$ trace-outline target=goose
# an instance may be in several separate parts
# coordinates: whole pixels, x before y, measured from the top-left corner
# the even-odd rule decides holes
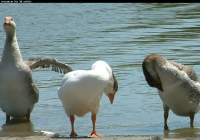
[[[32,70],[39,68],[46,68],[52,66],[52,70],[59,72],[65,73],[73,70],[71,68],[69,65],[58,62],[55,58],[49,57],[36,57],[30,58],[23,62],[21,54],[18,44],[16,34],[16,25],[12,17],[6,17],[3,25],[4,31],[5,29],[6,37],[2,57],[0,61],[0,107],[2,111],[6,113],[6,122],[10,122],[10,117],[26,117],[26,121],[30,121],[30,114],[34,107],[35,103],[37,103],[39,98],[39,91],[36,85],[33,80],[32,75]]]
[[[99,113],[100,105],[100,100],[104,91],[105,95],[109,98],[111,104],[113,103],[115,95],[118,89],[118,83],[110,66],[104,61],[98,60],[92,65],[91,70],[76,70],[68,73],[64,76],[62,80],[61,85],[58,89],[58,95],[66,114],[69,118],[71,123],[71,132],[70,137],[74,137],[78,136],[75,131],[74,127],[75,115],[79,117],[83,117],[85,115],[89,112],[91,112],[91,118],[93,126],[93,127],[92,131],[90,135],[87,136],[92,137],[102,137],[96,131],[96,118],[98,111]]]
[[[200,110],[200,88],[199,79],[197,75],[193,69],[189,66],[183,65],[179,63],[173,61],[169,61],[163,57],[157,54],[151,54],[147,56],[146,56],[142,64],[143,73],[148,84],[150,86],[158,89],[158,92],[161,99],[163,103],[164,117],[164,129],[167,130],[169,129],[167,123],[168,116],[169,114],[169,110],[171,109],[173,113],[179,116],[191,117],[190,118],[190,127],[194,127],[193,123],[195,114]]]

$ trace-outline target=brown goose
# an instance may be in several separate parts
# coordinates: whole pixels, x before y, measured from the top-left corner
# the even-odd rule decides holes
[[[59,62],[54,58],[41,58],[37,57],[35,58],[31,58],[24,62],[21,55],[17,40],[16,33],[16,25],[12,17],[6,17],[3,26],[6,34],[6,38],[3,53],[0,64],[0,107],[2,111],[6,113],[6,122],[10,121],[10,116],[15,117],[25,117],[29,122],[30,118],[30,114],[33,109],[34,104],[38,102],[39,95],[39,91],[34,82],[32,76],[32,69],[35,69],[39,67],[44,68],[52,66],[52,70],[59,72],[67,73],[72,70],[70,66]]]
[[[190,117],[190,126],[193,127],[193,123],[195,114],[200,110],[200,85],[198,81],[198,77],[195,72],[190,66],[186,66],[172,61],[169,61],[160,55],[154,54],[153,54],[146,56],[142,64],[143,72],[147,82],[149,86],[154,87],[158,89],[159,95],[163,103],[164,115],[164,129],[168,129],[167,121],[168,117],[169,110],[171,109],[173,113],[179,116],[186,116]]]

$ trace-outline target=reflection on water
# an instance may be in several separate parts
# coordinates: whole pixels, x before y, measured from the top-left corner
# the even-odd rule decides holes
[[[164,137],[167,138],[173,138],[188,137],[199,137],[200,135],[200,128],[181,128],[179,129],[169,130],[165,130],[164,133]]]
[[[11,121],[7,123],[2,125],[2,130],[0,132],[0,136],[27,136],[36,135],[35,131],[34,133],[33,123],[30,121],[31,122],[27,122],[25,118],[13,118],[10,120]]]

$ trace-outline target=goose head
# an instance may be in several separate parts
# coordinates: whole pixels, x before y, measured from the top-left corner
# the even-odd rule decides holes
[[[16,25],[12,17],[5,17],[5,20],[3,26],[7,36],[14,36],[15,35]]]
[[[107,97],[108,95],[111,105],[113,103],[115,95],[118,90],[118,83],[115,77],[113,71],[112,74],[107,85],[104,89],[104,93],[105,93]]]
[[[115,95],[118,90],[118,83],[116,78],[115,77],[113,72],[111,68],[106,62],[102,61],[98,61],[94,63],[92,67],[92,69],[98,69],[103,71],[104,70],[106,71],[106,75],[108,75],[108,83],[104,89],[103,90],[105,94],[109,99],[111,104],[113,103]]]

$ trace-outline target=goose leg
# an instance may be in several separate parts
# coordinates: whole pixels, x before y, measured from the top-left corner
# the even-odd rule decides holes
[[[28,112],[26,116],[26,120],[29,121],[30,121],[30,112]]]
[[[10,116],[6,114],[6,122],[9,122],[10,120]]]
[[[193,125],[195,113],[193,112],[191,112],[190,115],[190,126],[193,127],[195,126]]]
[[[96,131],[96,124],[95,126],[96,122],[96,114],[92,114],[91,118],[93,125],[93,129],[91,135],[90,133],[90,137],[101,137]]]
[[[169,108],[168,107],[164,107],[164,128],[165,130],[169,130],[167,123],[167,121],[169,113]]]
[[[70,137],[74,137],[78,136],[75,132],[74,127],[74,123],[75,119],[74,115],[72,115],[70,116],[71,128],[71,132]]]

